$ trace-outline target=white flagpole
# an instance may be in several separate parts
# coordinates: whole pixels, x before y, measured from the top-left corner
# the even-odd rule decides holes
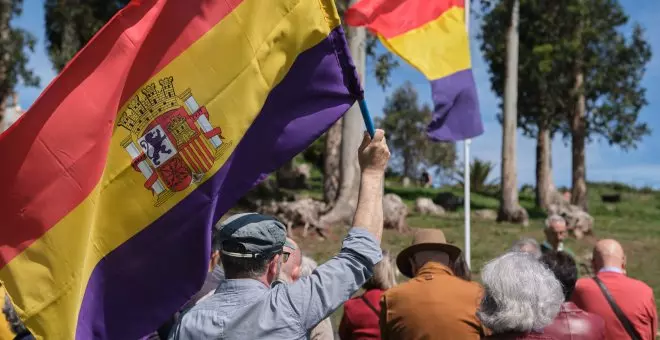
[[[465,247],[464,245],[465,260],[468,268],[471,268],[471,223],[470,218],[471,216],[470,207],[470,150],[471,139],[466,139],[464,142],[464,214],[464,239]],[[465,12],[465,18],[466,30],[468,33],[468,40],[469,38],[470,6],[471,0],[465,0],[464,8]]]

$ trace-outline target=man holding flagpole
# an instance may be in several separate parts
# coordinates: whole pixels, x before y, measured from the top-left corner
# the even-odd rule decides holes
[[[362,172],[359,199],[352,228],[344,240],[341,251],[332,259],[316,268],[313,273],[291,284],[282,283],[271,288],[272,283],[278,278],[281,265],[288,259],[282,255],[286,237],[286,228],[282,223],[271,217],[255,214],[242,214],[231,217],[223,223],[219,232],[222,245],[221,258],[227,279],[222,281],[214,294],[183,315],[170,338],[176,340],[201,339],[304,339],[313,328],[353,295],[372,276],[374,267],[382,258],[380,246],[383,224],[382,202],[384,175],[390,154],[382,130],[377,130],[372,141],[366,132],[359,150],[359,160]]]

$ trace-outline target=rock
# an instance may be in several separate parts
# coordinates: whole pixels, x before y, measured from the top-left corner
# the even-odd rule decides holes
[[[431,199],[423,197],[416,198],[415,207],[415,211],[423,215],[441,216],[445,214],[444,208],[440,206],[435,204]]]
[[[395,229],[401,232],[405,231],[407,228],[406,221],[406,217],[408,213],[408,208],[399,196],[389,193],[391,194],[386,194],[383,199],[384,228],[389,229]]]
[[[529,216],[526,210],[522,206],[517,206],[511,215],[512,216],[504,215],[500,215],[501,210],[498,214],[496,221],[501,222],[499,221],[504,221],[516,224],[520,224],[526,227],[529,225]]]
[[[566,221],[568,229],[572,232],[577,239],[581,239],[585,235],[592,234],[593,230],[594,218],[577,206],[568,204],[560,205],[553,204],[549,207],[548,212],[550,215],[554,214],[562,216]]]
[[[406,188],[411,186],[411,182],[410,178],[406,177],[403,177],[402,182],[402,186]]]
[[[308,188],[308,181],[311,175],[311,168],[309,164],[303,163],[304,164],[299,164],[289,168],[285,167],[278,169],[277,174],[277,185],[282,188],[291,189],[304,189]]]
[[[437,195],[433,200],[433,202],[439,205],[448,211],[455,211],[465,203],[462,197],[457,196],[452,193],[448,192],[442,192]]]
[[[303,236],[307,234],[309,227],[320,229],[319,218],[321,214],[326,210],[326,204],[320,201],[316,201],[310,198],[309,198],[288,202],[272,202],[269,204],[262,206],[258,211],[263,214],[267,214],[276,217],[287,226],[287,230],[301,225],[304,229]]]
[[[473,212],[474,216],[479,219],[491,221],[495,221],[497,218],[497,212],[493,210],[487,209],[480,209]]]

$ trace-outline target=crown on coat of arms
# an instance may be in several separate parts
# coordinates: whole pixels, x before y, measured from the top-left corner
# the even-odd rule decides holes
[[[142,89],[142,96],[138,93],[130,100],[125,110],[121,113],[116,126],[121,126],[129,130],[131,133],[139,136],[154,118],[166,112],[179,107],[180,105],[173,86],[173,77],[169,76],[159,80],[160,87],[157,87],[155,81],[147,85]]]

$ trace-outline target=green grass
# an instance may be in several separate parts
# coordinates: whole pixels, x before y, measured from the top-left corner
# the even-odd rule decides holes
[[[629,276],[643,281],[653,288],[656,298],[656,304],[660,307],[660,265],[657,260],[660,256],[660,192],[654,192],[648,189],[637,190],[623,185],[608,183],[606,184],[591,184],[589,190],[589,202],[590,212],[595,219],[594,238],[588,237],[579,241],[571,239],[566,243],[580,258],[591,252],[595,238],[614,238],[622,243],[628,260],[627,267]],[[544,213],[534,208],[534,197],[529,195],[521,195],[520,201],[530,214],[530,224],[527,228],[517,225],[504,223],[500,224],[472,219],[472,266],[474,276],[478,279],[479,271],[487,261],[505,252],[516,239],[525,236],[531,236],[542,242]],[[443,217],[420,216],[411,211],[407,219],[408,225],[413,228],[442,228],[449,241],[463,248],[464,244],[463,225],[463,212],[451,213]],[[346,228],[336,228],[329,233],[328,239],[322,240],[315,236],[304,239],[297,237],[304,252],[321,263],[327,260],[339,250],[341,240],[346,233]],[[450,191],[463,197],[462,188],[431,189],[415,188],[405,188],[389,185],[385,192],[397,193],[410,207],[418,196],[431,198],[441,191]],[[385,230],[383,238],[383,247],[396,254],[411,242],[410,233],[401,234],[391,230]],[[472,209],[497,209],[499,202],[496,194],[482,194],[472,193],[471,198]],[[606,205],[600,201],[600,194],[619,192],[623,194],[623,201],[614,205]],[[311,197],[322,198],[320,178],[317,174],[312,181],[312,187],[307,192]],[[333,315],[333,324],[337,326],[341,313],[341,309]]]

